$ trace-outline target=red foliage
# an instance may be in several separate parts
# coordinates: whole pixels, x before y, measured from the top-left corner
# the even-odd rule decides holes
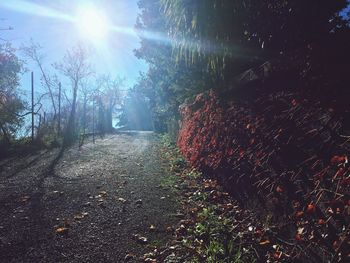
[[[243,191],[247,185],[240,185],[242,178],[249,178],[249,183],[263,199],[285,213],[285,218],[293,218],[294,229],[301,225],[304,227],[303,235],[292,233],[289,240],[315,242],[316,246],[304,245],[319,252],[331,248],[335,239],[344,240],[349,238],[350,208],[350,170],[348,162],[349,150],[349,141],[339,136],[340,122],[335,116],[336,110],[322,109],[313,101],[307,99],[300,94],[279,92],[262,96],[253,102],[238,102],[231,100],[225,103],[212,91],[195,97],[194,103],[181,106],[182,123],[177,143],[184,156],[196,168],[218,175],[223,175],[230,178],[231,187]],[[350,249],[349,243],[343,242],[341,246],[330,252],[334,255],[346,255]]]

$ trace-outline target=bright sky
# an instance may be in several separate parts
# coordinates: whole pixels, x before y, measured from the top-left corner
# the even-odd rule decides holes
[[[91,61],[96,73],[109,73],[112,77],[118,75],[126,78],[128,88],[134,86],[140,71],[147,71],[147,66],[142,60],[138,60],[133,54],[133,50],[139,47],[139,39],[133,30],[138,12],[137,0],[54,0],[0,0],[0,28],[11,26],[14,30],[8,31],[0,31],[0,38],[8,40],[12,43],[14,47],[18,47],[29,42],[31,38],[42,45],[46,54],[45,63],[46,68],[50,69],[52,63],[61,60],[66,50],[77,43],[82,41],[92,49]],[[23,90],[29,90],[30,81],[29,72],[24,74],[21,83]],[[28,69],[39,73],[32,64],[27,64]],[[41,81],[36,79],[38,85]]]

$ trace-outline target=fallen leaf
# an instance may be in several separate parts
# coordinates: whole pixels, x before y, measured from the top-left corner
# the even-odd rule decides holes
[[[279,252],[275,252],[274,254],[274,258],[276,259],[280,259],[282,255],[282,253],[280,250]]]
[[[311,214],[314,213],[315,213],[316,209],[316,206],[314,204],[310,203],[307,207],[306,211]]]
[[[277,186],[276,191],[278,193],[283,193],[284,191],[282,187],[281,186]]]
[[[22,203],[23,202],[27,202],[30,198],[31,197],[27,195],[22,197],[21,198]]]
[[[79,220],[83,219],[84,218],[89,215],[87,212],[83,212],[74,216],[74,219]]]
[[[347,163],[348,161],[347,155],[346,157],[345,155],[341,156],[336,155],[332,157],[331,160],[331,164],[335,165],[336,164]]]
[[[296,242],[297,241],[301,241],[302,240],[302,236],[300,234],[296,234],[295,237]]]
[[[300,211],[296,212],[296,217],[299,218],[303,216],[304,214],[304,212],[303,211]]]
[[[291,102],[294,107],[298,105],[300,103],[295,99],[293,99],[292,102]]]
[[[80,214],[77,215],[76,216],[75,214],[74,219],[79,220],[85,218]]]
[[[339,240],[335,240],[332,245],[333,245],[334,250],[335,249],[338,249],[340,246],[341,242]]]
[[[319,219],[318,222],[319,225],[324,225],[326,223],[324,219]]]
[[[104,197],[107,196],[107,192],[105,191],[100,191],[99,194]]]
[[[304,231],[304,228],[303,227],[299,227],[297,230],[297,234],[302,235]]]
[[[54,231],[58,234],[66,234],[68,232],[68,228],[64,227],[60,227],[58,228]]]
[[[262,236],[263,233],[262,230],[259,229],[255,231],[255,235],[258,236]]]

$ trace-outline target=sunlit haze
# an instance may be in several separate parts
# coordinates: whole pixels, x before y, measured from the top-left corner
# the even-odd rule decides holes
[[[66,50],[79,43],[83,43],[90,51],[90,61],[93,65],[96,74],[109,74],[113,76],[118,75],[126,78],[126,88],[132,87],[136,82],[140,71],[146,71],[147,67],[145,63],[134,56],[133,50],[138,48],[140,40],[134,29],[137,15],[139,11],[136,0],[120,1],[70,1],[66,0],[50,1],[45,0],[37,1],[12,0],[14,1],[0,1],[0,27],[13,27],[11,31],[0,31],[0,37],[11,42],[16,48],[29,43],[31,39],[43,46],[43,51],[45,55],[44,64],[45,68],[50,69],[53,63],[61,60]],[[30,84],[29,72],[22,75],[21,86],[24,91],[28,91]],[[36,73],[37,68],[29,62],[26,66],[28,70]],[[36,78],[35,83],[40,87],[40,79]]]

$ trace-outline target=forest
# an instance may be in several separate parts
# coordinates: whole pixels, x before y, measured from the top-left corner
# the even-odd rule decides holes
[[[349,102],[350,20],[350,2],[346,0],[305,1],[287,0],[148,0],[109,2],[89,1],[89,9],[71,16],[63,13],[68,1],[62,0],[53,5],[40,1],[18,1],[18,5],[0,4],[0,18],[19,13],[23,16],[36,16],[70,23],[81,33],[79,41],[56,39],[50,44],[59,42],[61,50],[54,51],[41,43],[49,40],[31,38],[20,43],[7,38],[8,32],[18,30],[0,19],[0,206],[0,262],[265,262],[350,262],[350,106]],[[46,10],[46,15],[23,11],[23,7]],[[112,49],[105,58],[99,53],[99,49]],[[125,26],[121,21],[131,17],[131,27]],[[116,62],[109,72],[105,66],[111,61]],[[46,35],[45,30],[35,24],[35,29]],[[122,59],[122,54],[130,56],[135,60]],[[117,10],[118,2],[123,4],[123,10]]]

